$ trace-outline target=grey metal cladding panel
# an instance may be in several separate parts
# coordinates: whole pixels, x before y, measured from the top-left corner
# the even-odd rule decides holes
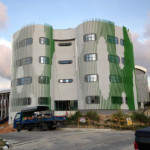
[[[55,51],[54,74],[55,79],[54,80],[54,89],[55,87],[54,96],[54,100],[77,100],[77,78],[76,65],[75,52],[76,54],[75,47],[75,41],[64,41],[67,42],[72,42],[72,45],[70,46],[58,46],[58,43],[62,43],[62,41],[55,41]],[[58,83],[59,79],[73,79],[73,82],[71,83]],[[71,60],[73,61],[72,64],[60,64],[57,62],[61,60]]]
[[[90,22],[83,23],[83,25],[80,25],[77,30],[78,35],[79,35],[77,39],[78,45],[79,45],[78,49],[79,53],[79,83],[81,87],[82,93],[79,97],[80,97],[80,103],[84,102],[83,103],[83,109],[98,109],[100,107],[97,103],[96,105],[90,104],[87,105],[85,102],[86,95],[87,96],[92,96],[99,95],[99,90],[98,92],[99,86],[98,82],[93,82],[87,83],[85,80],[85,75],[90,74],[97,74],[97,62],[93,61],[94,62],[85,62],[84,60],[85,54],[94,53],[98,52],[97,51],[97,45],[96,41],[82,42],[81,44],[81,41],[83,41],[83,36],[86,34],[95,33],[95,30],[97,26],[96,22],[94,22],[90,21]],[[82,35],[80,34],[79,34],[81,31]],[[80,32],[79,31],[80,29]]]
[[[12,79],[14,80],[12,89],[11,100],[12,100],[15,98],[31,97],[32,99],[32,106],[37,105],[37,101],[39,96],[42,96],[49,97],[49,92],[51,91],[47,91],[49,86],[49,85],[38,84],[38,77],[42,75],[47,76],[49,76],[48,71],[44,73],[44,69],[47,68],[47,70],[49,69],[49,65],[45,66],[44,64],[40,64],[39,61],[39,56],[45,56],[46,54],[46,49],[45,45],[39,44],[39,37],[46,37],[46,34],[44,30],[44,26],[40,25],[34,25],[36,26],[31,26],[24,28],[18,32],[14,35],[14,42],[23,40],[24,39],[29,38],[33,38],[33,42],[32,45],[30,45],[17,49],[15,48],[17,47],[13,47],[13,57],[12,62],[15,62],[16,60],[30,56],[31,56],[33,60],[31,64],[23,66],[17,67],[14,65],[12,69]],[[15,80],[18,78],[26,77],[27,76],[31,76],[32,78],[32,83],[27,85],[20,86],[16,86],[15,84]],[[26,107],[24,106],[11,106],[10,111],[14,112],[15,111],[19,111],[22,107]]]
[[[76,34],[75,29],[70,29],[60,30],[54,29],[53,32],[53,39],[56,40],[64,40],[75,39],[76,35],[75,32]]]
[[[137,75],[144,75],[145,73],[146,72],[136,69],[135,68],[136,74]]]
[[[138,75],[136,76],[137,82],[137,89],[139,101],[142,102],[149,101],[149,97],[148,86],[147,77],[144,75]]]

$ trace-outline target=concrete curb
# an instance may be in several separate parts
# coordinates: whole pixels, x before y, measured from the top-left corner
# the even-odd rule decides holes
[[[10,143],[8,142],[4,139],[2,140],[7,143],[5,144],[6,145],[2,147],[2,150],[5,150],[10,148]]]

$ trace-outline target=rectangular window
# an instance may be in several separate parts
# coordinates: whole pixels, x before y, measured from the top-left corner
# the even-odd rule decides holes
[[[115,83],[121,83],[122,82],[122,78],[119,76],[115,75],[111,75],[109,76],[110,78],[110,82]]]
[[[13,105],[16,106],[20,106],[31,105],[31,98],[29,97],[25,97],[23,98],[19,98],[13,99]]]
[[[39,39],[39,43],[45,45],[49,45],[49,39],[44,37],[40,37]]]
[[[120,43],[123,47],[124,45],[124,40],[122,39],[120,39]]]
[[[32,82],[32,77],[26,77],[22,78],[18,78],[17,81],[17,86],[29,84],[33,83]]]
[[[31,45],[33,41],[33,39],[31,38],[27,38],[26,41],[25,45]]]
[[[92,75],[90,74],[85,76],[85,81],[88,82],[97,82],[98,80],[98,75]]]
[[[85,34],[83,37],[84,42],[95,41],[96,39],[96,34],[94,33],[90,33],[92,34]]]
[[[72,64],[72,60],[62,60],[57,62],[60,64]]]
[[[48,97],[39,97],[38,100],[38,104],[41,105],[49,105],[50,98]]]
[[[100,102],[100,97],[98,96],[87,96],[85,100],[87,104],[99,104]]]
[[[121,60],[122,60],[122,64],[125,64],[125,58],[122,57]]]
[[[59,46],[71,46],[73,44],[70,42],[66,42],[68,43],[58,43]]]
[[[85,61],[96,61],[97,59],[97,54],[86,54],[85,57]]]
[[[119,42],[118,43],[118,38],[113,36],[108,35],[107,37],[107,41],[110,43],[114,44],[118,44]]]
[[[49,84],[50,80],[50,78],[46,76],[40,76],[39,79],[39,83],[42,84]]]
[[[113,96],[112,98],[111,96],[111,100],[112,104],[122,104],[122,97],[117,97]]]
[[[28,39],[24,39],[20,41],[19,40],[16,44],[16,47],[17,49],[25,46],[30,45],[33,43],[33,38],[26,38]]]
[[[58,111],[67,111],[74,110],[78,110],[78,101],[76,100],[69,100],[71,101],[67,100],[65,101],[55,101],[55,110]]]
[[[49,58],[44,56],[40,56],[39,58],[39,62],[42,64],[49,64]]]
[[[109,55],[108,58],[109,62],[115,63],[119,64],[120,62],[120,58],[117,56],[113,55]]]
[[[73,79],[59,79],[59,83],[72,83],[73,81]]]
[[[32,63],[32,57],[25,57],[27,58],[23,58],[16,61],[16,67],[23,66],[24,65],[28,65]]]

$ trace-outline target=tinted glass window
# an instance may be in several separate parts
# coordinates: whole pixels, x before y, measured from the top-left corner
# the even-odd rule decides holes
[[[121,83],[122,82],[122,78],[120,76],[114,75],[110,75],[110,82],[115,83]]]
[[[83,36],[83,38],[84,42],[95,41],[96,39],[96,34],[94,33],[90,33],[92,34],[87,34]]]
[[[73,81],[73,79],[59,79],[59,82],[62,83],[72,83]]]
[[[57,62],[60,64],[71,64],[72,62],[72,60],[62,60]]]
[[[39,62],[43,64],[49,64],[49,58],[44,56],[40,56],[39,58]]]
[[[89,75],[91,74],[85,76],[86,83],[87,82],[94,82],[98,81],[98,75]]]
[[[49,84],[50,80],[50,78],[46,76],[40,76],[39,79],[39,83],[44,84]]]
[[[44,37],[40,37],[39,42],[41,44],[45,45],[49,45],[49,39]]]
[[[86,54],[85,57],[85,61],[96,61],[97,59],[97,54]]]
[[[73,44],[70,42],[66,43],[58,43],[59,46],[71,46]]]

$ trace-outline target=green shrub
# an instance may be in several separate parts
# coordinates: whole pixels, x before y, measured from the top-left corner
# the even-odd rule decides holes
[[[3,139],[0,138],[0,148],[4,146],[5,145],[5,141],[4,143]]]
[[[135,121],[143,123],[148,123],[149,119],[144,113],[134,112],[133,112],[131,116],[131,117],[133,120],[134,121]]]
[[[100,121],[100,117],[97,112],[94,111],[90,111],[86,113],[88,114],[84,115],[89,118],[91,120],[99,122]]]
[[[121,110],[119,110],[111,115],[113,116],[111,117],[127,117],[126,113],[125,115]]]
[[[83,117],[82,116],[81,112],[77,111],[75,114],[67,118],[67,120],[72,120],[77,121],[79,117]]]

